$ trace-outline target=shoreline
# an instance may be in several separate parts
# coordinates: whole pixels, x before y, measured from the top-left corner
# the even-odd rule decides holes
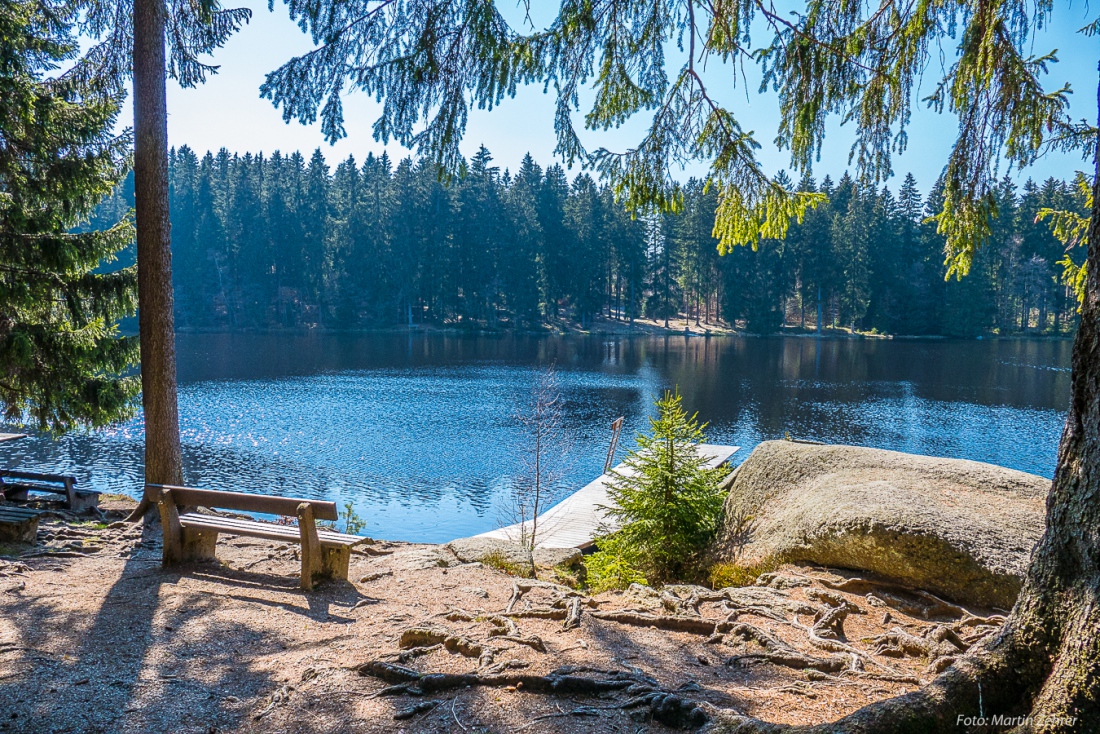
[[[294,327],[280,328],[224,328],[178,327],[175,334],[234,334],[302,336],[313,335],[428,335],[490,337],[556,337],[579,336],[612,337],[689,337],[788,338],[829,340],[938,341],[1072,341],[1075,334],[987,334],[972,336],[883,334],[865,332],[853,333],[846,329],[827,329],[822,332],[798,327],[785,327],[782,331],[769,333],[747,332],[720,325],[696,326],[692,323],[685,326],[667,327],[655,322],[637,320],[633,326],[609,322],[586,328],[564,326],[541,329],[497,329],[428,324],[363,328]]]

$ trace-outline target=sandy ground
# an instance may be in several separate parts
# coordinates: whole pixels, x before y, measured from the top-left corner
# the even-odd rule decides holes
[[[44,520],[37,545],[0,558],[0,732],[623,732],[666,731],[644,707],[622,708],[623,692],[583,698],[477,686],[423,696],[377,695],[387,684],[357,671],[367,660],[386,660],[424,672],[477,673],[480,661],[441,649],[401,661],[399,639],[409,627],[441,627],[494,649],[493,663],[510,671],[541,675],[565,665],[641,672],[686,700],[779,722],[822,722],[835,719],[871,701],[915,689],[916,679],[928,680],[928,658],[875,656],[872,638],[898,626],[919,637],[932,623],[854,594],[840,594],[863,613],[848,615],[840,641],[861,653],[869,675],[850,671],[826,676],[750,658],[728,660],[760,649],[733,639],[629,625],[593,617],[594,612],[625,609],[667,615],[653,594],[615,592],[586,598],[580,626],[567,632],[553,619],[515,618],[520,636],[539,636],[547,652],[489,635],[493,627],[483,616],[503,612],[512,596],[514,577],[479,564],[462,564],[437,546],[376,542],[352,558],[351,582],[327,582],[309,594],[297,589],[297,552],[294,546],[245,538],[221,538],[218,562],[162,570],[158,536],[108,519],[108,525]],[[738,618],[782,638],[803,653],[829,655],[809,644],[805,631],[813,619],[793,613],[785,620],[753,615]],[[814,568],[787,568],[783,577],[812,579],[813,584],[774,592],[798,605],[828,581],[843,581],[845,575]],[[534,588],[515,605],[515,611],[546,608],[560,589]],[[699,615],[718,620],[729,610],[718,603],[703,603]],[[422,701],[438,701],[433,709],[398,720],[394,718]],[[890,682],[872,676],[887,670],[910,677],[910,682]],[[469,611],[470,622],[456,618],[454,610]]]

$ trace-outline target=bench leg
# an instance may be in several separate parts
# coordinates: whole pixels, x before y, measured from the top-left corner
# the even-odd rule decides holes
[[[298,525],[300,533],[301,559],[302,563],[300,585],[301,589],[306,591],[313,590],[313,575],[322,573],[322,557],[319,539],[316,528],[312,506],[307,503],[300,503],[297,509]]]
[[[70,502],[70,509],[75,512],[82,512],[88,509],[97,507],[99,496],[95,493],[84,493],[76,492]]]
[[[182,528],[181,539],[181,561],[196,561],[207,560],[216,558],[216,544],[219,532],[211,530],[201,530]]]
[[[348,580],[349,572],[351,550],[349,546],[329,546],[322,548],[322,554],[323,564],[322,573],[326,576],[334,579],[343,580]]]
[[[170,490],[164,490],[161,494],[157,505],[161,519],[163,538],[162,565],[168,567],[182,560],[182,528],[180,524],[178,512]]]
[[[39,517],[35,515],[19,521],[10,521],[0,522],[0,542],[27,543],[31,544],[36,543]]]

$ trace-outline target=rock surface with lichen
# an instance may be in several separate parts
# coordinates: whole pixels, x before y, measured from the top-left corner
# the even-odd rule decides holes
[[[809,563],[871,572],[892,580],[936,593],[958,602],[1010,609],[1020,589],[1033,549],[1044,528],[1044,505],[1051,481],[1040,477],[979,462],[928,457],[861,447],[809,444],[791,441],[772,441],[761,443],[727,481],[723,525],[714,554],[721,560],[763,570],[782,562]]]
[[[451,552],[460,562],[478,562],[495,561],[517,566],[522,566],[530,562],[527,551],[519,543],[493,538],[472,537],[453,540],[442,547]],[[533,559],[536,566],[542,568],[551,568],[561,566],[569,568],[579,567],[583,554],[576,548],[552,548],[536,547],[533,553]]]

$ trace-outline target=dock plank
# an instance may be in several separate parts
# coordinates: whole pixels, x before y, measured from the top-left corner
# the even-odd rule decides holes
[[[604,474],[562,501],[539,516],[537,524],[537,546],[548,548],[584,548],[591,544],[601,525],[613,526],[611,521],[600,507],[612,504],[608,494],[610,475]],[[708,458],[707,466],[716,467],[726,463],[740,447],[733,446],[702,444],[699,448],[702,455]],[[520,523],[481,534],[474,537],[517,541],[522,536]],[[612,472],[626,474],[631,472],[623,463],[613,468]]]

